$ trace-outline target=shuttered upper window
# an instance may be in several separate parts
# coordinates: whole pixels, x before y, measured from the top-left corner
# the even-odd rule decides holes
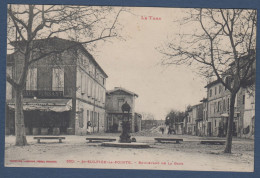
[[[64,70],[59,68],[53,68],[52,77],[52,90],[55,91],[63,91],[64,89]]]
[[[26,90],[37,90],[37,68],[29,68],[27,76],[26,85]]]

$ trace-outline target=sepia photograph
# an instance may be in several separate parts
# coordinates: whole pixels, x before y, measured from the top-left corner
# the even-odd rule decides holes
[[[254,172],[255,124],[257,9],[251,9],[146,7],[102,6],[19,4],[7,4],[7,35],[6,68],[4,167],[112,169],[205,171],[238,172]]]

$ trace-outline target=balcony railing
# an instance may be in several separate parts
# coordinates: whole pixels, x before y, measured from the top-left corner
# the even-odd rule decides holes
[[[64,95],[63,91],[59,91],[43,90],[24,90],[23,93],[23,97],[27,98],[31,98],[35,97],[40,98],[60,98],[64,97]]]

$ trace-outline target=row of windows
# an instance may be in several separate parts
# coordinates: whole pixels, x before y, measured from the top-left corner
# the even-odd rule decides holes
[[[230,108],[230,98],[226,98],[228,99],[224,99],[221,101],[217,101],[213,103],[210,104],[210,108],[209,110],[210,114],[222,112],[228,112]],[[245,95],[243,95],[242,98],[241,104],[244,105],[245,103]]]
[[[223,91],[223,87],[225,91],[228,89],[221,84],[217,87],[216,85],[213,90],[213,88],[212,87],[209,91],[209,95],[210,97],[213,96],[213,91],[214,89],[214,93],[216,96],[219,92],[219,94]],[[229,86],[232,84],[232,80],[230,76],[227,76],[225,79],[225,84]]]
[[[64,69],[60,68],[53,68],[52,71],[52,91],[64,91]],[[37,90],[37,68],[30,68],[28,71],[26,82],[26,90]]]
[[[105,85],[105,79],[101,73],[100,73],[98,69],[95,69],[95,65],[94,65],[91,63],[90,62],[88,58],[81,54],[79,56],[80,66],[82,66],[85,70],[89,74],[93,77],[100,83],[103,85]]]
[[[203,114],[203,118],[205,118],[206,120],[207,114],[207,113],[204,109]]]
[[[191,122],[191,117],[188,116],[188,122]]]
[[[104,103],[105,99],[105,89],[98,84],[96,83],[97,82],[87,75],[81,75],[80,81],[81,85],[81,90],[82,94],[86,94],[85,93],[90,97],[95,98],[96,100],[101,102]],[[64,69],[62,68],[53,68],[52,71],[52,91],[64,91]],[[37,68],[30,68],[28,71],[26,83],[26,90],[37,90]],[[41,90],[44,90],[44,88],[41,88]]]
[[[105,102],[105,89],[89,76],[87,74],[83,73],[79,73],[80,77],[81,94],[83,95],[86,94],[87,96],[97,100],[103,103]]]
[[[221,86],[220,84],[217,88],[217,86],[212,89],[209,90],[209,96],[212,97],[213,95],[213,89],[214,91],[214,95],[220,94],[222,92],[223,88],[222,84]],[[226,90],[226,89],[225,88],[225,90]]]
[[[218,101],[210,104],[209,114],[210,112],[210,114],[222,112],[227,112],[229,111],[230,99],[228,98],[221,101]]]

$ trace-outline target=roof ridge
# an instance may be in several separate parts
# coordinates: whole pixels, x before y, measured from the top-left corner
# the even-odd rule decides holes
[[[122,87],[114,87],[114,89],[112,90],[108,90],[107,92],[108,94],[118,90],[122,90],[133,95],[137,96],[137,97],[139,96],[135,93]]]

